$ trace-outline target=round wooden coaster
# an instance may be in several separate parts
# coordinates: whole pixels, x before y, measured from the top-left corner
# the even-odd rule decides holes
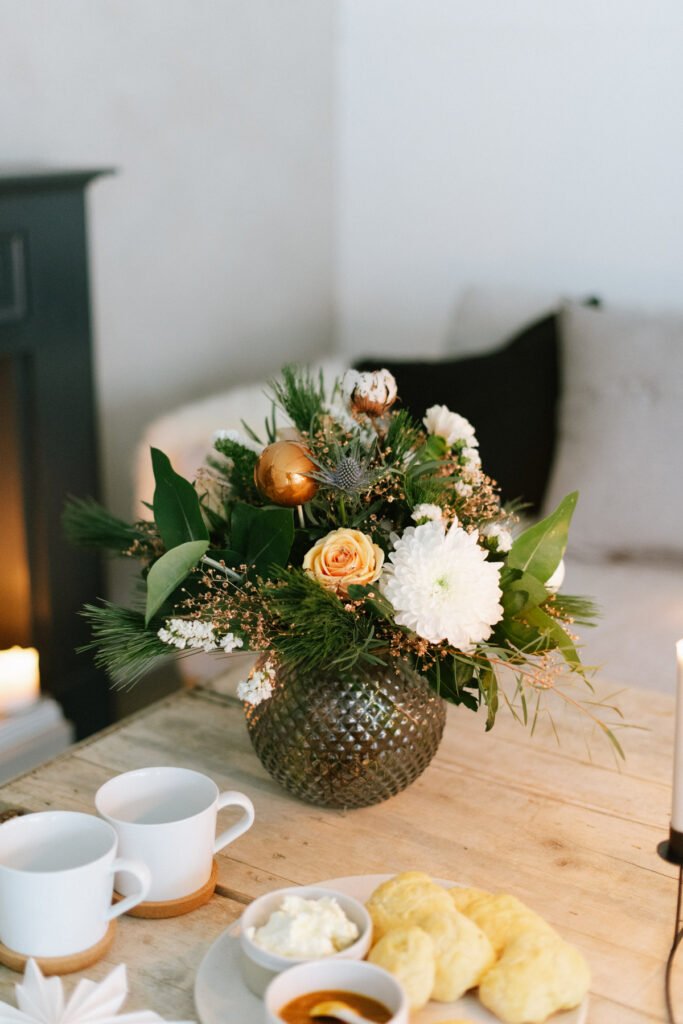
[[[116,921],[111,921],[103,938],[95,945],[84,951],[60,957],[33,957],[44,976],[60,975],[73,973],[86,969],[102,958],[109,951],[114,939],[116,928]],[[16,972],[23,973],[26,964],[29,957],[15,952],[0,943],[0,964]]]
[[[214,858],[212,865],[211,875],[206,883],[201,888],[186,896],[172,900],[142,902],[127,912],[127,916],[149,919],[162,919],[180,916],[191,912],[208,903],[214,892],[216,885],[218,873],[218,864]],[[119,901],[124,897],[114,891],[114,903]]]

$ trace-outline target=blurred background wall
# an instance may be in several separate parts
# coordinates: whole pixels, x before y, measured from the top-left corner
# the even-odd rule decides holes
[[[683,11],[678,0],[475,0],[346,0],[341,4],[338,133],[339,171],[337,257],[338,337],[350,351],[380,353],[440,350],[459,290],[470,283],[600,295],[607,301],[652,306],[683,306],[683,135],[680,130]]]
[[[683,50],[683,20],[679,0],[476,0],[95,0],[0,0],[0,152],[2,162],[114,166],[119,172],[90,190],[95,335],[106,499],[121,515],[129,512],[133,446],[148,421],[175,406],[249,378],[260,378],[286,360],[318,354],[336,342],[352,354],[440,351],[458,294],[470,282],[597,295],[634,305],[680,305],[683,280],[683,140],[680,130],[680,55]]]
[[[276,369],[286,359],[307,357],[331,344],[333,329],[333,158],[334,4],[309,0],[0,0],[0,162],[115,167],[118,175],[93,185],[89,193],[92,285],[105,496],[115,511],[130,515],[133,448],[147,421],[180,403]]]

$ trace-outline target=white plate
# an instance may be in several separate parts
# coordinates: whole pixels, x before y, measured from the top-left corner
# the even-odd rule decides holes
[[[195,983],[195,1002],[201,1024],[264,1024],[263,1002],[247,989],[242,979],[240,965],[239,922],[236,922],[213,943],[200,964]],[[455,1003],[448,1004],[431,1002],[422,1010],[411,1015],[411,1024],[436,1024],[455,1017],[464,1017],[482,1024],[499,1024],[499,1020],[483,1007],[475,995],[466,995]],[[314,883],[319,886],[332,888],[365,902],[377,886],[393,875],[348,876]],[[587,1013],[587,998],[579,1008],[552,1017],[552,1024],[585,1024]],[[458,883],[439,880],[448,889]]]

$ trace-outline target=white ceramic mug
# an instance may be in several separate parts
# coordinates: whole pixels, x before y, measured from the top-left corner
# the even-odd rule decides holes
[[[152,879],[148,897],[151,902],[174,900],[190,895],[203,887],[211,876],[213,855],[246,832],[254,822],[254,806],[246,795],[233,791],[221,792],[210,778],[193,770],[170,767],[153,767],[127,772],[108,781],[97,792],[95,802],[98,813],[113,826],[119,836],[119,850],[126,856],[141,860],[149,867]],[[216,837],[217,812],[228,806],[240,806],[244,812],[238,821]],[[129,894],[129,880],[123,876],[116,880],[117,891],[125,895]]]
[[[62,811],[34,813],[12,819],[0,826],[0,940],[6,947],[22,955],[38,957],[61,957],[90,949],[104,937],[110,921],[145,899],[150,883],[149,871],[144,864],[117,857],[117,834],[111,826],[93,815]],[[132,879],[129,898],[111,906],[114,876],[117,871]]]

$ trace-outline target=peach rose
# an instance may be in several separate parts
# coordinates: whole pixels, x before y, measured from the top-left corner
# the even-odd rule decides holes
[[[375,582],[381,573],[385,554],[369,537],[357,530],[345,528],[340,528],[329,533],[318,541],[305,555],[303,563],[304,570],[314,577],[326,588],[344,596],[348,593],[348,587],[353,584],[365,585]]]

